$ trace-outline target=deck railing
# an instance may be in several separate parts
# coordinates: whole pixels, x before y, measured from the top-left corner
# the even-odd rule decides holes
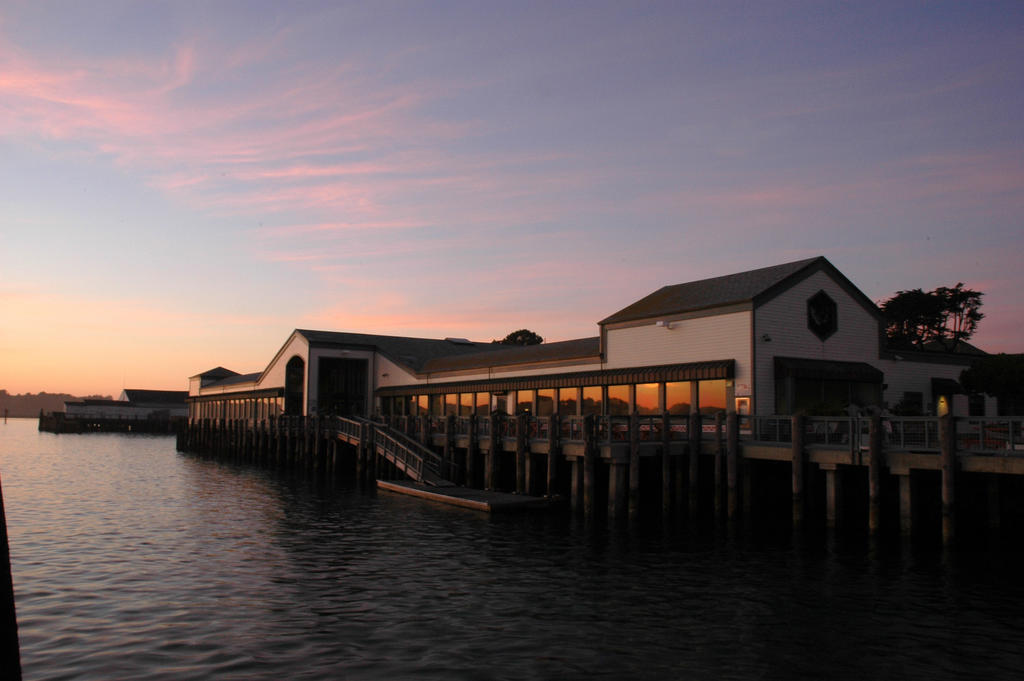
[[[446,434],[451,422],[452,435],[469,436],[474,422],[478,437],[519,438],[520,432],[527,441],[552,440],[552,429],[556,428],[555,439],[565,443],[580,443],[586,440],[586,417],[576,416],[557,417],[523,415],[494,417],[427,417],[429,433]],[[962,456],[976,453],[1024,456],[1024,417],[956,417],[956,449]],[[871,418],[866,417],[805,417],[803,439],[805,445],[855,450],[868,448]],[[940,452],[939,418],[890,416],[881,419],[881,441],[885,448],[897,451]],[[739,441],[783,445],[792,443],[793,417],[787,415],[745,416],[737,418]],[[630,415],[594,416],[595,440],[602,444],[624,444],[630,441]],[[656,443],[665,441],[665,414],[637,415],[637,436],[640,443]],[[690,424],[688,415],[668,415],[668,439],[673,442],[688,441]],[[420,432],[417,417],[391,417],[387,420],[393,429],[414,437]],[[700,421],[701,437],[706,440],[716,437],[716,422],[704,416]],[[281,417],[297,428],[301,428],[301,417]],[[728,434],[727,422],[722,420],[723,438]]]

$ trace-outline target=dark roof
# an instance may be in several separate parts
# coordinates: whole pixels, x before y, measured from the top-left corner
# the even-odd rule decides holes
[[[235,385],[236,384],[250,382],[255,382],[262,374],[262,372],[253,372],[255,373],[243,374],[236,374],[220,380],[205,385],[204,388],[219,386]]]
[[[64,402],[65,406],[69,405],[88,406],[118,406],[122,407],[131,405],[123,401],[103,399],[81,399],[79,400],[68,400]]]
[[[752,301],[797,274],[820,263],[829,264],[823,256],[702,280],[663,287],[599,322],[604,324],[642,319]]]
[[[124,392],[129,403],[136,404],[185,404],[185,400],[188,395],[188,391],[147,390],[143,389],[125,389]]]
[[[517,346],[497,344],[489,344],[489,349],[484,352],[431,359],[423,365],[422,371],[427,373],[481,368],[499,366],[570,360],[599,356],[599,336],[565,341],[524,346]]]
[[[443,340],[342,332],[335,332],[299,329],[295,331],[304,336],[311,345],[352,347],[378,351],[389,359],[418,373],[422,370],[425,364],[434,359],[488,352],[507,347],[486,342],[469,342],[462,339]]]
[[[190,378],[221,379],[230,376],[237,375],[237,372],[219,366],[191,377]]]

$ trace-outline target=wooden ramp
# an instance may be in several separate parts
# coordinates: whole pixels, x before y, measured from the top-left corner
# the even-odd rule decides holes
[[[551,499],[461,487],[431,487],[411,481],[391,481],[377,480],[377,489],[421,498],[445,504],[491,513],[517,512],[549,508],[553,503]]]

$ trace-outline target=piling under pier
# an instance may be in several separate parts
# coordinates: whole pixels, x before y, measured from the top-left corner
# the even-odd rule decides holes
[[[244,462],[320,471],[336,475],[351,467],[361,479],[393,478],[388,484],[417,489],[393,479],[406,477],[467,491],[454,493],[427,487],[427,492],[487,504],[485,492],[510,493],[518,505],[530,497],[562,498],[573,514],[614,524],[701,519],[730,524],[768,518],[801,526],[921,536],[921,532],[951,544],[957,525],[969,536],[979,520],[986,527],[1024,527],[1024,509],[1015,500],[1024,487],[1024,418],[1001,419],[745,417],[730,414],[712,421],[693,415],[542,417],[531,416],[391,418],[385,422],[362,419],[282,417],[256,423],[193,421],[179,435],[179,449]],[[954,501],[964,496],[971,503],[960,511]]]

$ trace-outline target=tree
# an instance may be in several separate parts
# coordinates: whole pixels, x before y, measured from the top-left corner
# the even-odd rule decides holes
[[[889,345],[896,348],[921,349],[931,344],[937,344],[947,351],[955,351],[961,343],[967,341],[977,329],[978,322],[985,316],[980,311],[983,293],[964,288],[964,283],[960,282],[953,287],[939,287],[927,293],[919,289],[899,291],[891,298],[881,304]]]
[[[543,338],[531,330],[523,328],[509,333],[504,339],[491,342],[508,345],[534,345],[543,343]]]
[[[984,393],[998,398],[1000,414],[1016,414],[1024,404],[1024,354],[1000,354],[978,357],[970,367],[962,372],[960,378],[961,385],[968,391],[974,393]]]

